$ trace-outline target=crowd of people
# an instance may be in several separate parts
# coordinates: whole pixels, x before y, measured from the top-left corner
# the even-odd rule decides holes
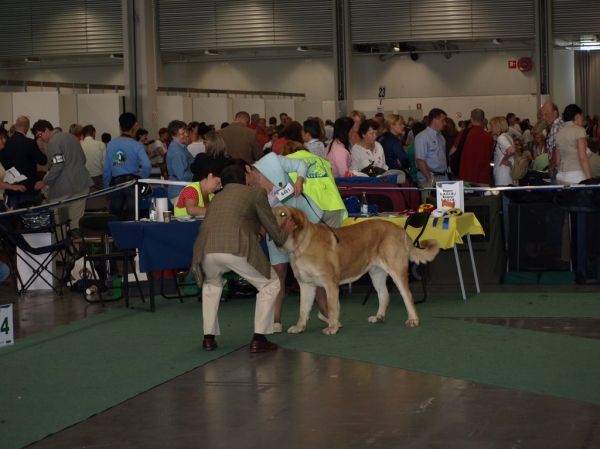
[[[281,319],[288,258],[276,249],[294,229],[295,223],[289,223],[281,230],[266,210],[283,204],[301,208],[312,222],[339,228],[347,213],[334,178],[369,176],[389,170],[401,172],[408,184],[429,187],[441,180],[459,179],[476,186],[507,186],[520,184],[513,168],[524,158],[529,169],[547,171],[552,183],[573,184],[600,175],[598,116],[590,120],[576,104],[568,105],[561,115],[555,103],[545,103],[539,111],[535,125],[512,114],[486,118],[483,109],[473,109],[468,120],[456,124],[442,109],[434,108],[421,120],[394,114],[377,114],[370,119],[359,110],[333,121],[311,116],[300,122],[285,114],[267,119],[244,111],[237,112],[232,123],[222,123],[220,128],[204,123],[175,120],[159,130],[157,140],[150,140],[148,131],[141,128],[134,113],[123,113],[119,118],[120,136],[102,135],[101,141],[97,140],[94,125],[73,125],[67,133],[40,119],[30,127],[35,140],[26,136],[30,129],[29,118],[19,116],[10,134],[2,127],[0,132],[0,210],[18,209],[39,203],[42,195],[50,202],[86,195],[92,185],[108,187],[150,177],[154,165],[164,179],[189,183],[185,185],[168,184],[168,195],[176,217],[206,216],[195,246],[193,270],[199,280],[204,273],[203,296],[210,299],[203,302],[205,334],[203,348],[210,351],[216,347],[215,336],[219,334],[217,313],[224,272],[232,269],[245,276],[258,288],[256,330],[251,348],[255,352],[276,349],[263,335],[282,331]],[[133,220],[135,216],[135,193],[139,185],[110,192],[109,212],[122,219]],[[84,213],[85,201],[69,203],[68,213],[74,230]],[[323,289],[316,290],[320,321],[328,321],[326,296]],[[265,255],[256,248],[262,238],[268,238],[269,263],[265,265]],[[20,182],[5,182],[5,169],[24,175]]]

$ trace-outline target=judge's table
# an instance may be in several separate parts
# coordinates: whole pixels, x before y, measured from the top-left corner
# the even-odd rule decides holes
[[[476,235],[483,235],[484,231],[481,225],[473,213],[463,213],[463,215],[442,217],[431,217],[423,234],[420,239],[421,241],[431,239],[437,240],[441,249],[454,249],[455,257],[463,299],[466,300],[466,294],[462,274],[461,266],[458,254],[457,245],[464,243],[463,237],[466,237],[470,254],[474,278],[477,292],[479,293],[480,289],[470,236],[471,234]],[[344,220],[341,226],[350,226],[356,223],[367,220],[384,220],[389,221],[401,227],[405,226],[408,216],[388,217],[372,216],[374,217],[350,217]],[[406,230],[413,241],[421,230],[410,227]]]

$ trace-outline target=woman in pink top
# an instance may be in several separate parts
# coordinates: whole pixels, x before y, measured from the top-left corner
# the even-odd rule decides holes
[[[334,125],[334,129],[333,138],[326,151],[325,159],[326,159],[331,163],[331,167],[334,178],[346,177],[346,173],[351,165],[352,159],[350,152],[352,147],[349,135],[354,123],[353,119],[349,117],[342,117],[337,119]]]

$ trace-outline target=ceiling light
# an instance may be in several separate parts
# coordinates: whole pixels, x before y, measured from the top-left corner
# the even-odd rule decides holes
[[[400,47],[399,44],[393,44],[393,47],[392,47],[395,52],[399,52],[400,51]]]
[[[297,51],[306,52],[304,51],[309,51],[309,47],[305,46],[299,46],[298,48],[297,46]]]
[[[501,40],[494,38],[492,41],[493,44],[498,45],[502,44],[502,40]]]
[[[40,58],[34,57],[26,57],[24,61],[28,63],[40,63]]]
[[[206,50],[205,53],[205,55],[209,55],[213,56],[218,55],[218,52],[215,50]]]
[[[110,54],[110,58],[115,59],[123,59],[124,57],[122,53],[112,53],[114,54]]]

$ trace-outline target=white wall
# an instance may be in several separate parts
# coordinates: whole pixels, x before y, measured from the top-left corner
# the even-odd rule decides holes
[[[29,117],[31,126],[38,120],[42,119],[47,120],[54,126],[59,126],[60,121],[59,104],[59,94],[56,92],[17,92],[12,94],[13,112],[13,123],[15,123],[17,117],[23,115]],[[67,131],[70,124],[67,124]],[[31,135],[31,130],[29,134]]]
[[[165,86],[180,87],[192,87],[212,89],[251,90],[258,91],[274,91],[300,93],[306,93],[308,100],[325,100],[334,98],[333,58],[317,58],[316,59],[246,60],[222,62],[172,63],[163,65],[163,80]]]
[[[232,99],[224,97],[201,97],[199,98],[194,98],[192,103],[193,105],[193,114],[194,120],[201,122],[203,121],[207,124],[214,124],[217,130],[223,122],[231,122],[233,119],[233,110]]]
[[[57,126],[61,127],[64,131],[68,131],[71,125],[74,124],[80,123],[78,119],[77,95],[69,94],[61,94],[58,96],[59,106],[59,120],[57,124],[52,122],[53,126]]]
[[[294,119],[295,109],[295,101],[292,99],[267,99],[265,103],[266,103],[266,111],[265,118],[276,117],[279,124],[280,113],[286,113]]]
[[[536,91],[536,67],[526,74],[508,67],[508,61],[531,55],[518,52],[467,53],[463,52],[446,59],[442,54],[421,54],[418,61],[414,62],[408,57],[400,55],[383,62],[377,56],[354,56],[353,61],[353,96],[357,101],[376,100],[379,86],[386,85],[386,98],[384,106],[392,99],[411,100],[411,109],[415,109],[417,98],[422,104],[424,114],[430,103],[426,99],[436,102],[441,98],[451,111],[464,113],[473,103],[472,98],[484,100],[486,115],[514,112],[521,117],[536,117],[531,111],[529,101],[521,100]],[[170,63],[163,65],[162,76],[164,86],[267,91],[280,91],[305,93],[308,101],[322,100],[322,114],[324,119],[336,117],[330,114],[336,94],[334,90],[335,68],[333,58],[316,58],[312,59],[273,59],[258,61],[241,60],[224,62]],[[15,71],[0,71],[0,78],[35,79],[58,81],[109,83],[123,83],[122,67],[111,66],[91,69],[62,69]],[[574,100],[573,63],[572,55],[563,51],[555,52],[554,81],[559,88],[553,90],[553,100],[561,107]],[[271,100],[267,98],[265,102],[265,117],[276,116],[283,111],[296,116],[294,101],[290,99]],[[228,116],[199,120],[218,124],[222,121],[230,121],[234,118],[227,112]],[[290,105],[271,108],[271,101],[280,101]],[[408,108],[393,105],[389,108],[404,110]],[[211,111],[204,111],[200,117],[205,117]],[[515,103],[511,103],[517,98],[522,98]]]
[[[4,126],[8,130],[14,123],[13,118],[13,114],[12,93],[2,92],[0,94],[0,121],[5,121],[9,122]]]
[[[574,51],[556,50],[553,53],[553,71],[551,80],[550,101],[553,101],[558,107],[561,114],[565,107],[570,104],[575,103],[575,89],[574,66]]]
[[[265,100],[260,98],[234,98],[232,103],[233,105],[233,114],[236,114],[237,112],[244,111],[251,115],[254,113],[258,113],[261,117],[265,117],[266,106],[265,105]],[[232,116],[229,121],[233,121],[234,117]]]
[[[158,128],[166,127],[171,120],[181,120],[187,123],[189,123],[194,120],[192,106],[192,99],[193,98],[175,95],[170,96],[161,96],[157,97],[158,115]]]
[[[101,135],[106,132],[110,133],[113,138],[120,135],[118,119],[122,112],[122,96],[115,93],[108,93],[104,94],[85,94],[77,96],[78,108],[78,122],[84,126],[91,123],[96,129],[96,139],[100,140]]]

